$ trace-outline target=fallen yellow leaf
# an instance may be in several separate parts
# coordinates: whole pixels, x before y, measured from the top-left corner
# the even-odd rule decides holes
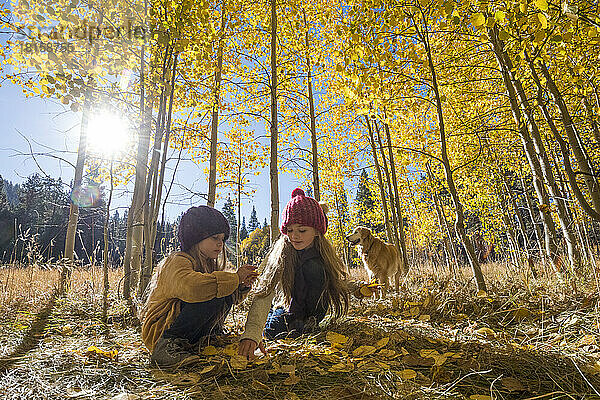
[[[89,346],[86,352],[86,355],[89,356],[101,358],[101,359],[116,360],[118,355],[118,351],[117,350],[107,351],[101,349],[95,346]]]
[[[384,337],[376,342],[375,347],[378,349],[385,347],[388,343],[390,339],[389,337]]]
[[[514,311],[513,316],[515,320],[520,321],[525,319],[531,316],[531,311],[530,311],[526,308],[521,307]]]
[[[215,355],[218,353],[217,350],[215,346],[209,345],[204,348],[201,354],[206,356],[210,356]]]
[[[328,331],[326,335],[326,340],[333,344],[335,343],[339,344],[343,344],[347,342],[348,341],[348,337],[338,333],[332,331]]]
[[[373,346],[367,346],[363,345],[355,349],[352,353],[354,357],[364,357],[373,354],[377,351],[377,348]]]
[[[297,384],[299,381],[300,383],[301,378],[293,373],[289,375],[283,382],[284,385],[288,385],[289,386]]]
[[[329,368],[329,372],[350,372],[354,370],[354,364],[350,362],[346,362],[348,363],[341,363],[335,364]]]
[[[387,359],[391,359],[395,357],[396,356],[396,352],[394,350],[388,349],[381,349],[378,354],[380,356]]]
[[[510,391],[521,391],[525,390],[525,389],[521,382],[515,378],[511,377],[504,377],[506,378],[502,378],[502,386],[503,386]]]
[[[210,372],[215,369],[216,366],[214,365],[210,365],[205,367],[200,371],[200,374],[204,374]]]
[[[477,293],[476,297],[479,298],[486,298],[487,296],[487,292],[483,290],[479,290]]]
[[[480,328],[475,331],[478,335],[484,336],[490,338],[496,337],[495,336],[496,334],[495,333],[492,329],[485,327],[481,328]]]
[[[594,344],[596,340],[594,335],[586,335],[582,337],[581,337],[579,341],[578,342],[578,346],[580,347],[588,345]]]
[[[433,349],[423,349],[419,351],[420,356],[424,358],[432,358],[435,356],[439,356],[439,352]]]
[[[430,315],[422,315],[419,317],[419,321],[429,321],[430,319]]]
[[[236,354],[232,356],[230,360],[230,364],[233,369],[244,369],[246,368],[248,364],[248,360],[246,356]]]
[[[283,364],[285,365],[281,365],[280,370],[281,373],[294,374],[295,372],[295,366],[293,365],[287,364]]]
[[[407,379],[412,379],[416,378],[417,375],[415,371],[411,369],[405,369],[399,372],[399,377],[402,379],[409,380]]]
[[[238,355],[237,354],[238,348],[238,344],[236,343],[226,345],[223,351],[224,354],[230,356]]]
[[[475,394],[470,396],[469,399],[474,400],[492,400],[492,397],[487,395],[483,395]]]

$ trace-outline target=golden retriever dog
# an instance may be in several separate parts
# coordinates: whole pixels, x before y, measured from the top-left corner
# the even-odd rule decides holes
[[[384,298],[390,286],[392,278],[395,280],[395,290],[399,291],[399,280],[404,271],[402,263],[402,259],[398,250],[394,245],[386,243],[373,235],[370,229],[363,227],[357,227],[346,239],[353,245],[359,245],[359,253],[371,281],[375,277],[383,287],[381,294]]]

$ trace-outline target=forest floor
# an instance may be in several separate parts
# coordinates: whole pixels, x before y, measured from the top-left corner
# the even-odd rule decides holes
[[[268,355],[249,362],[236,356],[236,344],[213,343],[201,349],[202,362],[180,371],[164,371],[151,367],[148,353],[140,339],[139,329],[132,324],[126,308],[114,289],[121,277],[118,271],[111,271],[111,307],[107,326],[100,322],[101,274],[98,268],[78,269],[73,276],[73,286],[67,297],[58,299],[52,295],[58,276],[57,269],[0,267],[0,398],[7,399],[255,399],[467,399],[563,399],[600,398],[600,327],[599,292],[595,271],[587,271],[567,285],[559,283],[554,274],[540,267],[538,279],[534,280],[504,264],[486,264],[484,270],[488,287],[488,293],[477,293],[466,269],[458,280],[430,266],[412,270],[403,283],[401,291],[382,300],[352,300],[350,315],[339,321],[324,324],[320,333],[294,340],[282,340],[268,343]],[[237,333],[243,327],[246,304],[241,304],[228,318],[228,329]]]

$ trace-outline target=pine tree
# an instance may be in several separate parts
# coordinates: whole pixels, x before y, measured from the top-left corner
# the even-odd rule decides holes
[[[260,228],[260,224],[257,218],[256,210],[254,206],[253,206],[251,214],[248,225],[248,229],[250,233],[259,228]]]
[[[374,228],[374,226],[371,222],[371,220],[368,215],[375,207],[375,202],[373,198],[373,194],[368,186],[368,175],[365,169],[363,169],[360,177],[358,187],[357,194],[355,200],[356,207],[358,211],[358,222],[359,224],[370,228]]]
[[[267,222],[267,220],[265,217],[263,224],[263,228],[265,228],[269,226]]]
[[[224,205],[222,210],[223,214],[229,223],[230,225],[230,236],[227,242],[230,246],[234,247],[237,240],[237,220],[235,214],[235,207],[233,202],[229,196]]]
[[[245,215],[242,220],[242,224],[240,230],[240,242],[241,242],[249,236],[249,233],[247,228],[246,227]]]

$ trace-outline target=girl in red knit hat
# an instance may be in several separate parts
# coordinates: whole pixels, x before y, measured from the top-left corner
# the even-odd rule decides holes
[[[327,221],[323,208],[314,198],[307,197],[302,189],[296,188],[292,193],[292,197],[283,211],[281,229],[282,235],[273,245],[263,264],[264,270],[254,291],[255,295],[247,317],[246,326],[239,345],[239,354],[251,357],[258,346],[264,352],[262,343],[263,333],[266,338],[295,337],[303,333],[315,330],[329,310],[336,319],[347,312],[349,299],[345,281],[346,275],[344,266],[329,240],[324,236],[327,229]]]

